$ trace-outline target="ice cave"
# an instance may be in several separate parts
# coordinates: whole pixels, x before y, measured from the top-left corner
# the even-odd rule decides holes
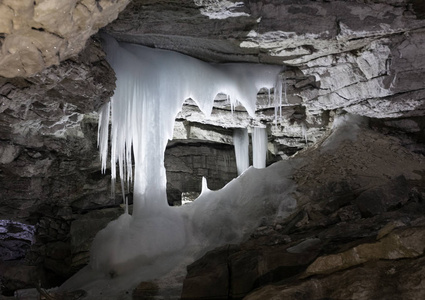
[[[245,1],[221,0],[83,0],[67,1],[51,0],[21,1],[3,0],[0,7],[0,299],[137,299],[142,300],[259,299],[425,299],[425,3],[420,0]]]

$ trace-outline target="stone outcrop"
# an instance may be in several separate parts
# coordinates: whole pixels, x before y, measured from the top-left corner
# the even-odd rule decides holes
[[[306,299],[319,300],[327,297],[333,299],[389,299],[419,299],[425,297],[425,288],[423,285],[423,277],[424,257],[415,260],[409,259],[398,261],[377,261],[369,262],[357,268],[344,271],[322,278],[317,278],[307,281],[303,281],[288,287],[283,285],[275,286],[270,285],[244,298],[248,300],[261,299],[274,299],[273,297],[289,299]]]
[[[59,66],[53,66],[29,78],[0,78],[0,219],[17,221],[35,226],[36,230],[33,241],[28,243],[23,254],[11,261],[7,262],[7,272],[1,272],[1,279],[5,292],[17,288],[34,287],[39,276],[42,284],[56,285],[76,271],[71,264],[70,226],[75,213],[117,204],[114,199],[109,197],[110,180],[101,174],[96,142],[97,120],[92,114],[112,95],[115,80],[112,70],[106,62],[98,41],[92,39],[80,55],[64,62]],[[13,251],[18,255],[20,247],[16,246]],[[29,271],[20,273],[20,269]]]
[[[40,210],[32,204],[36,202],[43,206],[45,201],[61,202],[68,207],[84,194],[90,194],[91,189],[94,193],[95,187],[90,187],[89,172],[86,170],[91,170],[93,176],[99,173],[97,156],[96,135],[97,125],[96,120],[87,115],[97,110],[112,94],[114,87],[114,77],[111,69],[104,59],[104,54],[97,42],[92,42],[78,58],[64,62],[59,66],[54,66],[28,79],[19,78],[9,79],[0,77],[0,129],[1,139],[0,144],[1,162],[0,166],[2,182],[0,189],[0,216],[17,219],[28,217]],[[106,187],[100,187],[101,191],[105,191]]]
[[[293,174],[299,188],[295,194],[299,207],[296,213],[285,220],[276,219],[274,223],[258,228],[247,241],[239,245],[230,245],[213,250],[187,268],[188,273],[183,286],[182,299],[325,299],[385,299],[395,294],[402,299],[420,299],[425,291],[421,280],[412,281],[413,275],[420,279],[425,275],[422,268],[425,246],[423,240],[425,220],[423,216],[425,196],[423,170],[423,157],[407,150],[399,138],[387,137],[366,129],[361,129],[352,141],[348,140],[337,147],[329,147],[332,137],[322,143],[322,150],[306,150],[296,156],[306,164]],[[410,275],[408,269],[416,265],[413,271]],[[374,195],[365,200],[365,194]],[[397,285],[392,284],[397,279]]]
[[[125,8],[129,0],[110,1],[106,0],[80,0],[68,1],[46,0],[24,0],[20,1],[6,0],[0,4],[0,76],[7,77],[29,77],[52,65],[57,65],[62,61],[79,54],[84,48],[87,40],[102,27],[106,25],[116,18],[119,12]]]

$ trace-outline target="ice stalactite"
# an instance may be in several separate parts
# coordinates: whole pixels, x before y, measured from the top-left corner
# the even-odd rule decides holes
[[[133,44],[119,44],[110,37],[106,37],[108,58],[117,75],[117,87],[111,103],[111,164],[113,181],[117,176],[115,166],[118,161],[119,176],[127,181],[133,178],[132,170],[131,151],[133,151],[135,169],[134,174],[135,214],[140,213],[144,206],[158,206],[162,207],[167,205],[165,189],[166,181],[164,162],[164,153],[168,140],[172,139],[174,120],[181,108],[184,100],[190,98],[196,102],[204,114],[208,117],[212,111],[213,101],[218,93],[227,94],[233,107],[239,101],[245,108],[251,117],[255,117],[256,103],[256,96],[260,88],[273,88],[281,94],[275,97],[281,98],[282,86],[278,75],[283,68],[280,66],[236,63],[230,64],[209,64],[175,52],[153,49]],[[104,163],[106,147],[101,147],[101,156]],[[105,145],[106,134],[102,134],[100,138],[101,145]],[[107,108],[102,111],[102,118],[106,120]],[[101,123],[100,133],[106,132]]]
[[[274,122],[276,126],[279,120],[279,122],[280,122],[282,118],[282,91],[284,87],[285,91],[285,101],[286,99],[286,81],[283,86],[283,84],[276,85],[274,91]]]
[[[247,129],[243,128],[238,128],[233,130],[233,140],[235,152],[236,162],[237,167],[238,175],[242,174],[249,166],[249,138]]]
[[[267,128],[255,127],[254,126],[252,136],[253,158],[253,167],[258,168],[265,168],[266,164],[267,148]]]
[[[99,115],[98,138],[97,142],[101,156],[101,160],[102,164],[101,168],[103,174],[104,172],[105,174],[106,168],[108,149],[109,130],[110,112],[110,103],[106,103],[101,109]]]
[[[308,138],[307,127],[304,123],[301,125],[303,137],[306,145],[308,145]]]

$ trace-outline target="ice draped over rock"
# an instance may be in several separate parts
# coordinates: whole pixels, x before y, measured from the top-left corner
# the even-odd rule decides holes
[[[255,118],[256,94],[261,87],[270,88],[280,84],[279,76],[282,66],[246,64],[211,65],[181,54],[128,44],[120,44],[106,36],[106,48],[109,60],[117,75],[117,87],[110,105],[102,108],[99,135],[99,142],[102,158],[107,158],[108,117],[111,112],[111,156],[112,178],[118,174],[114,167],[117,161],[120,179],[132,180],[134,187],[134,203],[132,215],[125,213],[98,233],[92,244],[90,265],[67,282],[62,288],[67,289],[83,288],[89,290],[94,300],[99,294],[115,297],[117,293],[139,283],[159,276],[184,263],[192,261],[207,251],[220,245],[239,242],[254,230],[265,217],[285,216],[296,207],[296,203],[290,195],[295,187],[289,177],[296,162],[288,162],[260,170],[250,168],[219,191],[209,191],[205,182],[201,195],[192,204],[179,207],[168,207],[166,199],[166,181],[164,163],[164,153],[167,142],[172,136],[174,121],[185,99],[192,98],[206,115],[210,114],[215,96],[220,92],[227,94],[233,103],[240,101],[251,115]],[[130,169],[134,162],[134,175]],[[92,283],[93,278],[102,279]]]
[[[283,75],[287,84],[288,105],[279,127],[269,126],[269,151],[276,155],[289,156],[302,148],[319,140],[332,120],[334,108],[374,118],[401,118],[374,120],[374,125],[384,126],[388,132],[403,131],[422,139],[424,127],[420,118],[425,112],[425,91],[424,87],[425,69],[424,7],[421,0],[319,1],[302,0],[292,1],[269,0],[240,2],[209,0],[156,1],[133,0],[117,21],[105,29],[118,39],[177,51],[209,61],[241,61],[291,64]],[[8,219],[28,219],[39,224],[37,231],[38,257],[45,258],[42,267],[64,277],[69,276],[71,260],[56,256],[57,249],[63,240],[82,239],[80,233],[69,229],[69,221],[73,224],[95,212],[104,216],[107,207],[116,205],[116,199],[108,197],[108,177],[98,176],[99,165],[93,143],[97,114],[82,115],[98,110],[101,104],[108,101],[115,85],[115,76],[103,57],[96,38],[89,41],[81,54],[28,78],[0,78],[0,153],[0,172],[3,176],[0,188],[1,216]],[[102,13],[111,16],[118,12],[112,9],[128,1],[97,1],[93,0],[59,1],[4,0],[0,6],[0,42],[3,52],[0,64],[5,76],[20,76],[72,56],[83,47],[85,39],[99,28],[99,17]],[[206,120],[195,106],[185,105],[191,109],[178,116],[181,124],[191,122],[221,126],[251,126],[245,112],[235,112],[236,124],[232,124],[230,109],[219,109],[220,115],[213,112],[213,118]],[[346,175],[353,174],[351,168],[340,168],[341,159],[325,165],[339,166],[337,183],[345,183]],[[270,109],[261,107],[259,113],[264,113],[260,123],[269,125],[273,117]],[[72,250],[72,269],[77,256],[79,267],[86,263],[79,251]],[[311,184],[313,178],[324,178],[311,173],[306,180],[299,181],[300,185]],[[327,182],[320,180],[314,187],[320,190],[327,189]],[[423,152],[416,140],[407,147]],[[94,235],[102,226],[86,225]],[[192,135],[194,126],[185,127]],[[210,17],[230,16],[224,20]],[[83,241],[87,248],[91,238]],[[4,279],[10,287],[12,281]],[[227,142],[231,143],[231,131]]]
[[[110,104],[111,114],[111,154],[112,180],[117,177],[115,165],[117,161],[119,177],[129,182],[134,180],[135,215],[145,206],[166,206],[166,178],[164,164],[164,153],[168,140],[172,139],[174,121],[185,99],[192,98],[208,118],[211,113],[215,97],[219,93],[227,94],[233,106],[238,101],[246,108],[251,117],[255,117],[257,94],[262,87],[282,91],[281,82],[278,75],[282,70],[283,66],[252,64],[209,64],[181,54],[164,50],[158,50],[131,44],[119,44],[110,37],[105,37],[108,58],[117,75],[117,88]],[[101,111],[101,120],[106,121],[100,123],[100,141],[101,155],[104,167],[107,149],[105,141],[108,137],[107,122],[109,112],[108,105]],[[134,179],[132,170],[132,150],[134,154]]]

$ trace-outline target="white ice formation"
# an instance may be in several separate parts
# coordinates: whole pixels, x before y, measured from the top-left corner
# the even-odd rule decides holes
[[[264,128],[260,127],[254,127],[253,130],[252,138],[253,156],[253,167],[256,168],[265,168],[266,164],[267,146],[267,130],[264,126]]]
[[[106,37],[106,49],[109,62],[116,72],[117,86],[112,101],[101,110],[99,138],[103,170],[106,168],[109,114],[111,123],[111,171],[113,179],[117,178],[116,163],[123,188],[130,184],[134,185],[134,203],[132,215],[125,213],[97,234],[92,247],[90,265],[63,285],[63,289],[84,288],[92,299],[117,299],[117,292],[133,287],[142,281],[153,279],[169,271],[181,262],[188,263],[212,248],[229,243],[238,243],[254,230],[261,222],[264,217],[285,216],[295,207],[295,201],[290,196],[294,187],[289,175],[295,163],[291,161],[275,164],[265,169],[250,168],[219,191],[209,191],[205,182],[201,195],[193,203],[179,207],[169,207],[166,198],[166,178],[164,164],[164,153],[168,140],[172,138],[174,121],[185,99],[192,98],[206,116],[210,116],[215,96],[219,93],[227,94],[233,103],[240,102],[246,109],[251,117],[255,117],[257,93],[262,87],[282,91],[279,75],[282,66],[251,64],[209,64],[178,53],[128,44],[119,44],[110,37]],[[241,134],[241,144],[246,145],[246,132]],[[259,130],[258,139],[264,140],[264,130]]]
[[[282,92],[281,82],[278,75],[282,69],[281,66],[239,63],[214,65],[174,52],[154,49],[132,44],[119,44],[111,38],[107,38],[107,46],[108,60],[117,74],[117,87],[110,103],[101,110],[100,135],[99,140],[103,169],[106,165],[108,132],[107,125],[110,106],[111,114],[111,169],[113,181],[117,177],[115,164],[118,163],[119,178],[128,182],[134,181],[135,207],[134,214],[138,215],[145,206],[167,206],[165,189],[166,185],[166,178],[164,164],[164,153],[168,140],[172,139],[174,121],[185,99],[192,98],[207,117],[211,114],[214,99],[218,93],[228,94],[231,103],[240,102],[246,109],[251,117],[255,117],[257,94],[261,88],[273,89]],[[134,175],[132,171],[132,151],[134,155]]]
[[[241,175],[249,166],[249,141],[248,130],[244,128],[237,128],[239,129],[234,129],[233,134],[233,140],[235,152],[236,162],[237,167],[238,175]]]

